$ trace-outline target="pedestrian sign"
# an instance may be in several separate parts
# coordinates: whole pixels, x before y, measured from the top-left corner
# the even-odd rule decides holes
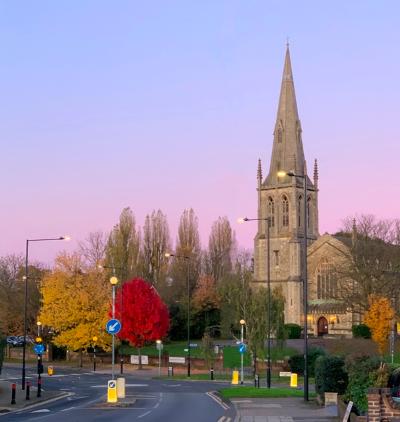
[[[115,319],[112,319],[108,321],[106,325],[106,330],[108,333],[113,335],[118,333],[121,329],[121,323],[119,320]]]
[[[245,353],[247,348],[246,345],[247,344],[241,343],[239,346],[239,353],[243,354]]]
[[[115,380],[109,380],[108,382],[107,401],[109,403],[116,403],[117,401],[117,384]]]
[[[45,349],[45,346],[42,344],[36,344],[35,343],[34,348],[35,353],[39,355],[44,353]]]

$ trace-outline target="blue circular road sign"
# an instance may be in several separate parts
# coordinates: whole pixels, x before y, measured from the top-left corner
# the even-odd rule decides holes
[[[39,355],[39,354],[43,354],[45,350],[45,346],[42,344],[36,344],[35,343],[34,348],[35,353]]]
[[[106,325],[106,330],[108,333],[113,335],[118,333],[121,329],[122,326],[120,321],[117,319],[112,319],[108,321]]]
[[[239,346],[239,351],[241,354],[245,353],[247,348],[246,344],[242,343]]]

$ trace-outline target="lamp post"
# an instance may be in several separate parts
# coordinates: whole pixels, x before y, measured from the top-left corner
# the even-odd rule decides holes
[[[114,321],[115,317],[115,288],[118,283],[118,278],[114,276],[110,277],[110,282],[112,286],[112,318]],[[115,355],[115,334],[112,334],[112,378],[114,381],[114,375]]]
[[[243,319],[240,320],[241,328],[241,343],[243,346],[244,342],[244,330],[245,320]],[[244,380],[243,371],[243,361],[244,353],[241,353],[241,384],[243,384],[243,378]]]
[[[249,218],[245,217],[238,219],[238,223],[243,223],[249,221],[267,221],[267,283],[268,296],[267,323],[267,382],[267,388],[271,388],[271,291],[270,268],[270,229],[271,221],[270,217],[260,218]]]
[[[93,372],[96,372],[96,345],[98,338],[97,336],[93,336],[92,341],[93,339]]]
[[[190,377],[191,375],[191,366],[190,355],[191,357],[190,348],[190,257],[185,255],[178,255],[169,253],[165,253],[165,257],[168,258],[173,257],[178,259],[182,259],[187,261],[187,294],[188,298],[187,315],[187,343],[188,351],[187,372],[187,376]]]
[[[307,258],[307,235],[308,231],[307,222],[307,176],[305,171],[303,175],[296,174],[292,171],[284,172],[286,171],[279,171],[277,175],[281,177],[286,175],[292,177],[303,179],[304,197],[303,199],[304,203],[304,225],[302,267],[303,265],[303,301],[304,335],[304,400],[309,401],[309,388],[308,365],[308,322],[307,318],[308,314],[308,303]]]
[[[159,372],[158,370],[159,378],[161,375],[161,353],[163,346],[162,341],[160,340],[156,340],[156,346],[158,350],[159,354],[159,362],[158,360]]]
[[[21,386],[22,390],[25,390],[26,376],[26,348],[27,326],[27,313],[28,291],[28,286],[29,268],[28,264],[29,250],[29,243],[32,242],[55,241],[62,240],[70,240],[70,236],[61,236],[56,238],[47,238],[27,239],[26,242],[25,268],[25,274],[23,278],[25,282],[24,291],[24,335],[23,346],[22,369],[22,379]]]

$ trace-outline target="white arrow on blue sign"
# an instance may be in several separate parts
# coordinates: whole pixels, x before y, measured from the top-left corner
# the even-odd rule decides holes
[[[36,344],[35,343],[34,348],[35,353],[39,355],[39,354],[43,354],[45,350],[45,346],[42,344]]]
[[[118,333],[121,329],[121,323],[119,320],[115,319],[112,319],[108,321],[106,325],[106,330],[108,333],[113,335]]]
[[[243,354],[244,353],[245,353],[247,348],[246,345],[247,344],[241,343],[239,346],[239,353]]]

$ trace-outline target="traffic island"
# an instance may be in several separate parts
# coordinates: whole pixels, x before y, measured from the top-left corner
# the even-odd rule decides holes
[[[105,409],[120,408],[124,408],[133,407],[136,402],[137,399],[133,396],[126,396],[126,397],[122,399],[118,399],[118,401],[113,403],[103,402],[99,402],[91,406],[91,408],[96,409]]]

